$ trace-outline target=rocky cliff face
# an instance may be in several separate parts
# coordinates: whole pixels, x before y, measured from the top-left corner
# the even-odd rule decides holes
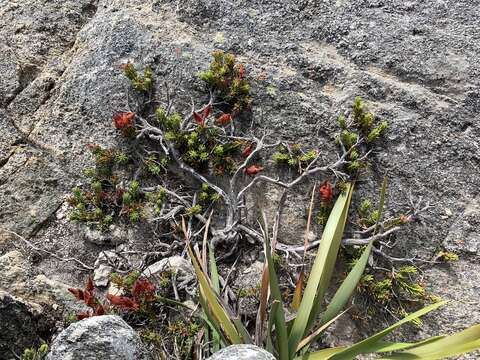
[[[327,156],[334,156],[335,117],[349,107],[355,95],[362,96],[370,109],[390,122],[390,130],[380,152],[374,156],[373,178],[361,186],[365,193],[373,193],[383,173],[388,172],[390,209],[404,209],[409,206],[409,193],[415,199],[422,197],[433,205],[425,224],[399,236],[397,249],[400,253],[429,258],[440,247],[460,252],[460,261],[448,267],[433,267],[424,274],[435,293],[452,300],[451,304],[427,321],[424,332],[433,333],[443,329],[456,330],[480,321],[480,264],[480,140],[480,22],[478,15],[480,1],[326,0],[269,1],[187,0],[73,0],[9,0],[0,2],[0,125],[0,227],[15,232],[64,256],[74,255],[92,263],[101,249],[85,242],[75,226],[66,221],[62,204],[72,186],[83,181],[81,170],[92,161],[85,148],[89,142],[113,147],[121,142],[111,125],[111,113],[127,108],[125,81],[116,66],[129,60],[140,66],[151,65],[158,77],[194,93],[200,88],[194,73],[206,67],[213,49],[221,49],[236,54],[247,66],[254,88],[253,118],[280,137],[321,147]],[[75,281],[73,265],[61,265],[43,254],[32,259],[39,270],[54,278]],[[8,231],[0,233],[0,248],[3,253],[23,243]],[[285,216],[294,222],[303,208],[298,201],[293,201]],[[294,232],[284,231],[285,242],[295,242]],[[307,200],[307,196],[294,194],[291,200]]]

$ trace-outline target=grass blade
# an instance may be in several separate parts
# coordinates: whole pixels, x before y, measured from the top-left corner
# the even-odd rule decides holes
[[[295,286],[295,290],[293,296],[291,307],[293,310],[297,311],[300,306],[302,296],[303,286],[304,279],[305,275],[304,271],[302,270],[298,279]]]
[[[220,326],[229,342],[233,344],[241,344],[243,341],[231,319],[229,318],[228,314],[219,301],[215,292],[212,288],[206,276],[202,270],[191,248],[190,244],[187,244],[187,248],[196,273],[200,288],[204,295],[206,305],[210,307],[212,314]]]
[[[275,312],[271,312],[270,316],[273,316],[275,325],[278,354],[280,360],[289,360],[288,341],[288,335],[285,320],[285,316],[282,304],[282,300],[280,290],[278,283],[278,279],[276,274],[272,257],[272,251],[268,234],[268,225],[264,211],[262,209],[262,217],[263,223],[262,228],[265,244],[265,255],[266,257],[269,275],[270,290],[273,301],[277,301],[279,305],[276,307]]]
[[[311,327],[315,320],[330,280],[337,256],[347,218],[348,210],[351,199],[353,188],[353,184],[347,184],[346,189],[339,197],[336,202],[325,227],[317,254],[305,290],[296,318],[291,329],[288,344],[290,351],[289,357],[292,358],[300,342]]]
[[[280,304],[278,301],[273,301],[270,310],[270,316],[268,321],[267,334],[266,350],[275,355],[274,350],[272,338],[271,334],[272,334],[273,325],[274,321],[274,316],[271,315],[276,313]]]
[[[257,346],[261,346],[263,342],[264,336],[264,325],[266,320],[267,314],[267,310],[269,295],[269,277],[268,266],[266,263],[263,268],[262,275],[261,283],[260,298],[258,310],[256,320],[255,343]]]
[[[321,323],[326,323],[336,316],[343,308],[355,290],[361,278],[367,264],[373,246],[373,242],[370,242],[355,265],[350,272],[345,280],[344,280],[332,299],[325,312],[322,316]]]
[[[199,301],[202,308],[203,313],[202,316],[203,321],[208,325],[214,335],[215,333],[223,340],[221,341],[225,344],[229,344],[218,325],[217,321],[214,317],[207,305],[204,294],[203,293],[201,289],[199,292]]]
[[[302,356],[303,357],[297,357],[293,359],[295,360],[326,360],[330,359],[336,354],[341,352],[346,348],[344,347],[337,347],[333,348],[329,348],[320,350],[312,353],[308,353]]]
[[[296,351],[298,352],[299,351],[304,347],[309,344],[313,341],[325,330],[334,322],[344,314],[347,310],[337,315],[321,326],[311,334],[302,340],[299,344]]]
[[[214,251],[211,245],[208,245],[209,251],[209,255],[210,275],[211,279],[213,288],[217,294],[220,294],[220,288],[219,277]],[[212,353],[216,352],[220,350],[220,335],[216,332],[212,332]],[[207,225],[209,223],[210,217],[207,221]],[[207,227],[208,230],[208,226]]]
[[[400,326],[432,311],[445,304],[447,301],[443,301],[428,306],[409,315],[404,318],[396,323],[372,336],[360,342],[349,347],[345,350],[338,354],[332,357],[332,359],[339,360],[345,360],[354,359],[358,355],[364,353],[368,353],[374,351],[379,341],[396,329]]]
[[[413,343],[398,343],[387,341],[378,341],[374,351],[378,353],[388,352],[392,352],[411,348],[428,343],[436,341],[440,339],[444,338],[444,336],[437,336],[428,339]]]
[[[410,349],[388,356],[383,357],[383,359],[401,360],[406,359],[426,359],[430,360],[443,359],[447,357],[459,355],[468,352],[480,349],[480,324],[466,329],[458,333],[440,338],[433,342],[425,342]]]

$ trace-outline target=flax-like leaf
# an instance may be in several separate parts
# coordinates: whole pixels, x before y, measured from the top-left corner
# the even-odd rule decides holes
[[[229,342],[233,344],[239,344],[243,343],[242,337],[238,333],[236,327],[219,301],[206,276],[203,272],[189,244],[188,243],[187,249],[191,258],[199,283],[199,285],[204,294],[206,305],[210,306],[212,314],[220,326]]]
[[[267,316],[267,310],[269,294],[269,280],[268,265],[265,264],[262,271],[261,285],[260,296],[260,300],[256,320],[255,343],[257,346],[261,346],[263,342],[264,338],[264,326]]]
[[[298,279],[296,283],[295,289],[292,300],[291,307],[293,310],[298,311],[301,301],[303,288],[303,284],[305,275],[304,271],[302,270]]]
[[[274,348],[273,344],[272,335],[273,325],[275,321],[273,314],[277,314],[276,313],[280,304],[280,303],[276,300],[272,302],[270,310],[270,315],[268,321],[267,333],[266,350],[271,353],[274,354]]]
[[[399,360],[410,359],[426,359],[430,360],[443,359],[452,356],[454,356],[480,349],[480,324],[478,324],[452,335],[443,337],[433,342],[424,342],[413,347],[407,350],[383,357],[383,359]]]
[[[369,353],[375,351],[377,345],[379,341],[396,329],[400,326],[406,323],[416,319],[432,311],[445,304],[447,301],[443,301],[428,306],[413,313],[407,316],[403,319],[394,324],[389,327],[366,339],[349,347],[345,350],[333,356],[331,360],[349,360],[353,359],[357,356],[364,353]]]
[[[379,341],[376,345],[374,350],[376,353],[391,352],[408,349],[424,344],[436,341],[440,339],[444,338],[444,336],[437,336],[428,339],[412,343],[407,343],[399,342],[399,343],[387,341]]]
[[[210,278],[211,278],[213,288],[217,294],[220,294],[220,290],[219,277],[214,251],[211,245],[208,245],[209,251]],[[220,351],[220,335],[216,332],[212,332],[212,352]],[[209,223],[210,219],[209,217],[207,224]],[[206,242],[204,241],[204,247]],[[205,227],[208,229],[208,226]]]
[[[357,261],[355,265],[352,269],[335,294],[323,315],[322,314],[321,323],[326,323],[336,316],[343,308],[355,290],[368,262],[369,257],[373,246],[373,242],[370,242],[359,259]]]
[[[275,308],[275,312],[271,313],[270,316],[273,316],[275,325],[278,355],[280,360],[289,360],[288,341],[288,337],[285,319],[285,315],[282,304],[282,300],[280,290],[278,283],[278,279],[276,274],[272,257],[272,252],[270,244],[270,240],[268,234],[268,227],[266,217],[264,212],[262,209],[262,230],[265,243],[265,253],[269,274],[270,291],[273,301],[278,301],[279,306]]]
[[[345,347],[336,347],[334,348],[330,348],[324,349],[314,352],[307,353],[300,357],[297,357],[293,359],[295,360],[326,360],[331,359],[334,355],[343,351],[344,351]]]
[[[293,358],[298,345],[305,335],[311,328],[319,312],[320,306],[329,283],[336,260],[346,221],[353,188],[353,184],[347,184],[345,190],[338,198],[330,215],[324,230],[320,244],[304,293],[297,315],[290,332],[288,347],[289,347],[289,357]]]
[[[304,347],[309,344],[313,341],[321,334],[334,322],[346,312],[347,311],[344,311],[328,321],[321,326],[317,329],[311,334],[303,339],[299,344],[297,348],[297,352],[301,350]]]
[[[201,317],[203,320],[209,327],[213,334],[217,334],[222,340],[224,345],[229,343],[223,334],[223,333],[220,328],[218,322],[213,315],[210,310],[205,299],[205,297],[202,290],[200,288],[199,295],[199,301],[202,308],[203,314],[202,312]]]

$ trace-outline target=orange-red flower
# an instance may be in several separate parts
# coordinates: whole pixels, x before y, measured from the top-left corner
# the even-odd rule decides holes
[[[203,112],[203,118],[206,119],[209,115],[212,109],[212,105],[210,104],[208,104],[205,108]]]
[[[263,167],[256,165],[252,165],[245,169],[245,173],[251,176],[253,176],[255,175],[264,169]]]
[[[95,316],[100,316],[105,314],[106,312],[106,310],[104,306],[103,305],[99,305],[95,310]]]
[[[78,300],[84,300],[84,293],[81,289],[75,288],[68,288],[68,291],[72,293]]]
[[[148,279],[144,278],[140,278],[134,283],[132,291],[132,295],[136,297],[144,296],[146,300],[150,301],[154,299],[153,294],[154,296],[155,290],[155,285],[151,283]]]
[[[131,298],[122,296],[118,296],[110,294],[107,294],[107,298],[111,303],[113,305],[124,308],[130,310],[138,310],[140,306],[140,304],[135,300]]]
[[[89,276],[86,283],[85,290],[91,292],[94,290],[94,286],[93,281],[91,276]]]
[[[238,74],[239,78],[243,78],[244,77],[245,69],[244,65],[242,64],[240,64],[238,70]]]
[[[322,183],[319,189],[320,195],[322,202],[323,202],[327,203],[331,201],[333,197],[333,192],[331,184],[327,181],[326,181]]]
[[[255,147],[255,145],[256,144],[252,143],[251,144],[245,147],[242,152],[242,156],[244,157],[248,157],[252,152]]]
[[[93,292],[87,291],[89,290],[84,290],[84,301],[86,305],[93,308],[95,304],[96,300],[92,293]]]
[[[83,319],[91,317],[93,315],[89,312],[81,312],[76,315],[76,316],[78,320],[83,320]]]
[[[134,122],[135,114],[134,112],[118,112],[120,113],[116,113],[113,117],[113,120],[114,124],[117,129],[122,130],[128,128],[132,126]]]
[[[203,128],[205,125],[205,118],[197,112],[193,112],[194,119],[197,123],[199,126]]]
[[[219,125],[224,125],[228,123],[232,120],[232,118],[231,114],[226,113],[220,116],[220,117],[216,119],[216,123]]]

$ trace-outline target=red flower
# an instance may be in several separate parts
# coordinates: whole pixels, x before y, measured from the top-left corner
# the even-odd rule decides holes
[[[93,308],[95,304],[96,300],[92,293],[93,292],[87,291],[89,290],[84,290],[84,301],[86,305]]]
[[[91,292],[94,290],[94,286],[93,281],[91,277],[92,276],[89,276],[86,283],[85,290]]]
[[[251,166],[245,169],[245,173],[251,176],[253,176],[255,175],[264,169],[263,167],[256,165],[251,165]]]
[[[327,181],[326,181],[322,183],[319,189],[320,195],[322,202],[323,202],[327,203],[331,201],[333,197],[333,193],[331,184]]]
[[[227,113],[220,116],[220,117],[216,119],[216,123],[219,125],[224,125],[228,123],[232,120],[232,115]]]
[[[245,69],[244,65],[242,64],[240,64],[238,70],[238,74],[239,78],[243,78],[244,77]]]
[[[147,300],[151,300],[153,297],[154,292],[155,294],[155,285],[151,283],[148,279],[144,278],[140,278],[135,282],[132,290],[132,294],[136,297],[143,296],[145,296]]]
[[[122,130],[131,127],[133,124],[135,116],[135,112],[119,112],[121,113],[116,113],[113,117],[113,121],[116,128],[120,130]]]
[[[205,125],[205,118],[197,112],[193,112],[194,119],[197,123],[199,126],[203,128]]]
[[[203,112],[203,118],[206,119],[209,115],[211,111],[212,107],[211,103],[210,105],[209,103],[205,108]]]
[[[105,314],[106,312],[105,307],[103,305],[99,305],[95,310],[95,316],[100,316]]]
[[[124,308],[130,310],[138,310],[140,305],[137,301],[128,297],[112,295],[113,294],[107,294],[107,298],[111,303],[113,305]]]
[[[75,288],[68,288],[68,291],[72,293],[78,300],[84,300],[84,293],[81,289]]]
[[[82,320],[86,318],[88,318],[92,316],[92,314],[88,312],[81,312],[76,315],[76,316],[78,320]]]
[[[244,157],[248,157],[252,152],[255,147],[255,144],[253,143],[249,145],[244,148],[242,152],[242,156]]]

